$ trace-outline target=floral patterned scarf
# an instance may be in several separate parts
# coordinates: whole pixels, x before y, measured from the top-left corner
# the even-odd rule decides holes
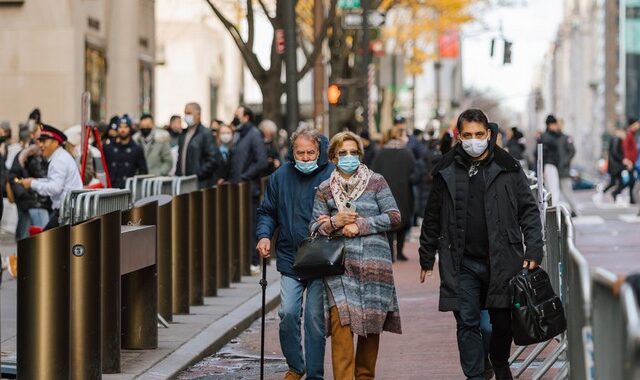
[[[344,210],[347,202],[357,200],[364,192],[373,173],[366,165],[360,163],[360,165],[354,174],[347,179],[342,177],[337,169],[332,172],[330,179],[330,189],[339,212],[340,211]]]

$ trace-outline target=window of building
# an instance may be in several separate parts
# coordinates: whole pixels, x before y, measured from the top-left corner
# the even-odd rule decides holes
[[[106,58],[104,50],[90,44],[86,44],[85,49],[85,91],[89,92],[91,96],[91,106],[90,119],[96,121],[102,121],[106,119]]]
[[[140,61],[139,70],[139,87],[140,91],[139,96],[139,108],[140,114],[153,114],[153,67],[152,63],[144,61]]]

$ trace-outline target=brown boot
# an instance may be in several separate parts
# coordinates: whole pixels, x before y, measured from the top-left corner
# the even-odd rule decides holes
[[[301,380],[304,373],[300,374],[292,370],[288,370],[286,374],[285,375],[284,380]]]

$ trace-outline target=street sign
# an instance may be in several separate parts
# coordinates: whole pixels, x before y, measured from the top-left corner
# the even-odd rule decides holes
[[[363,21],[362,17],[363,17],[362,13],[350,12],[344,14],[343,19],[343,27],[346,29],[358,29],[362,28]],[[378,28],[384,24],[386,18],[384,14],[378,11],[373,10],[367,12],[367,28]]]
[[[339,9],[344,9],[348,10],[357,9],[361,8],[361,0],[340,0],[337,5]]]

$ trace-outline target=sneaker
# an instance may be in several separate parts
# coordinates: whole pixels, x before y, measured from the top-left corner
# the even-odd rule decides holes
[[[402,253],[398,253],[397,258],[398,261],[406,261],[409,259]]]
[[[252,275],[260,274],[261,273],[261,269],[259,265],[250,265],[250,271]]]

